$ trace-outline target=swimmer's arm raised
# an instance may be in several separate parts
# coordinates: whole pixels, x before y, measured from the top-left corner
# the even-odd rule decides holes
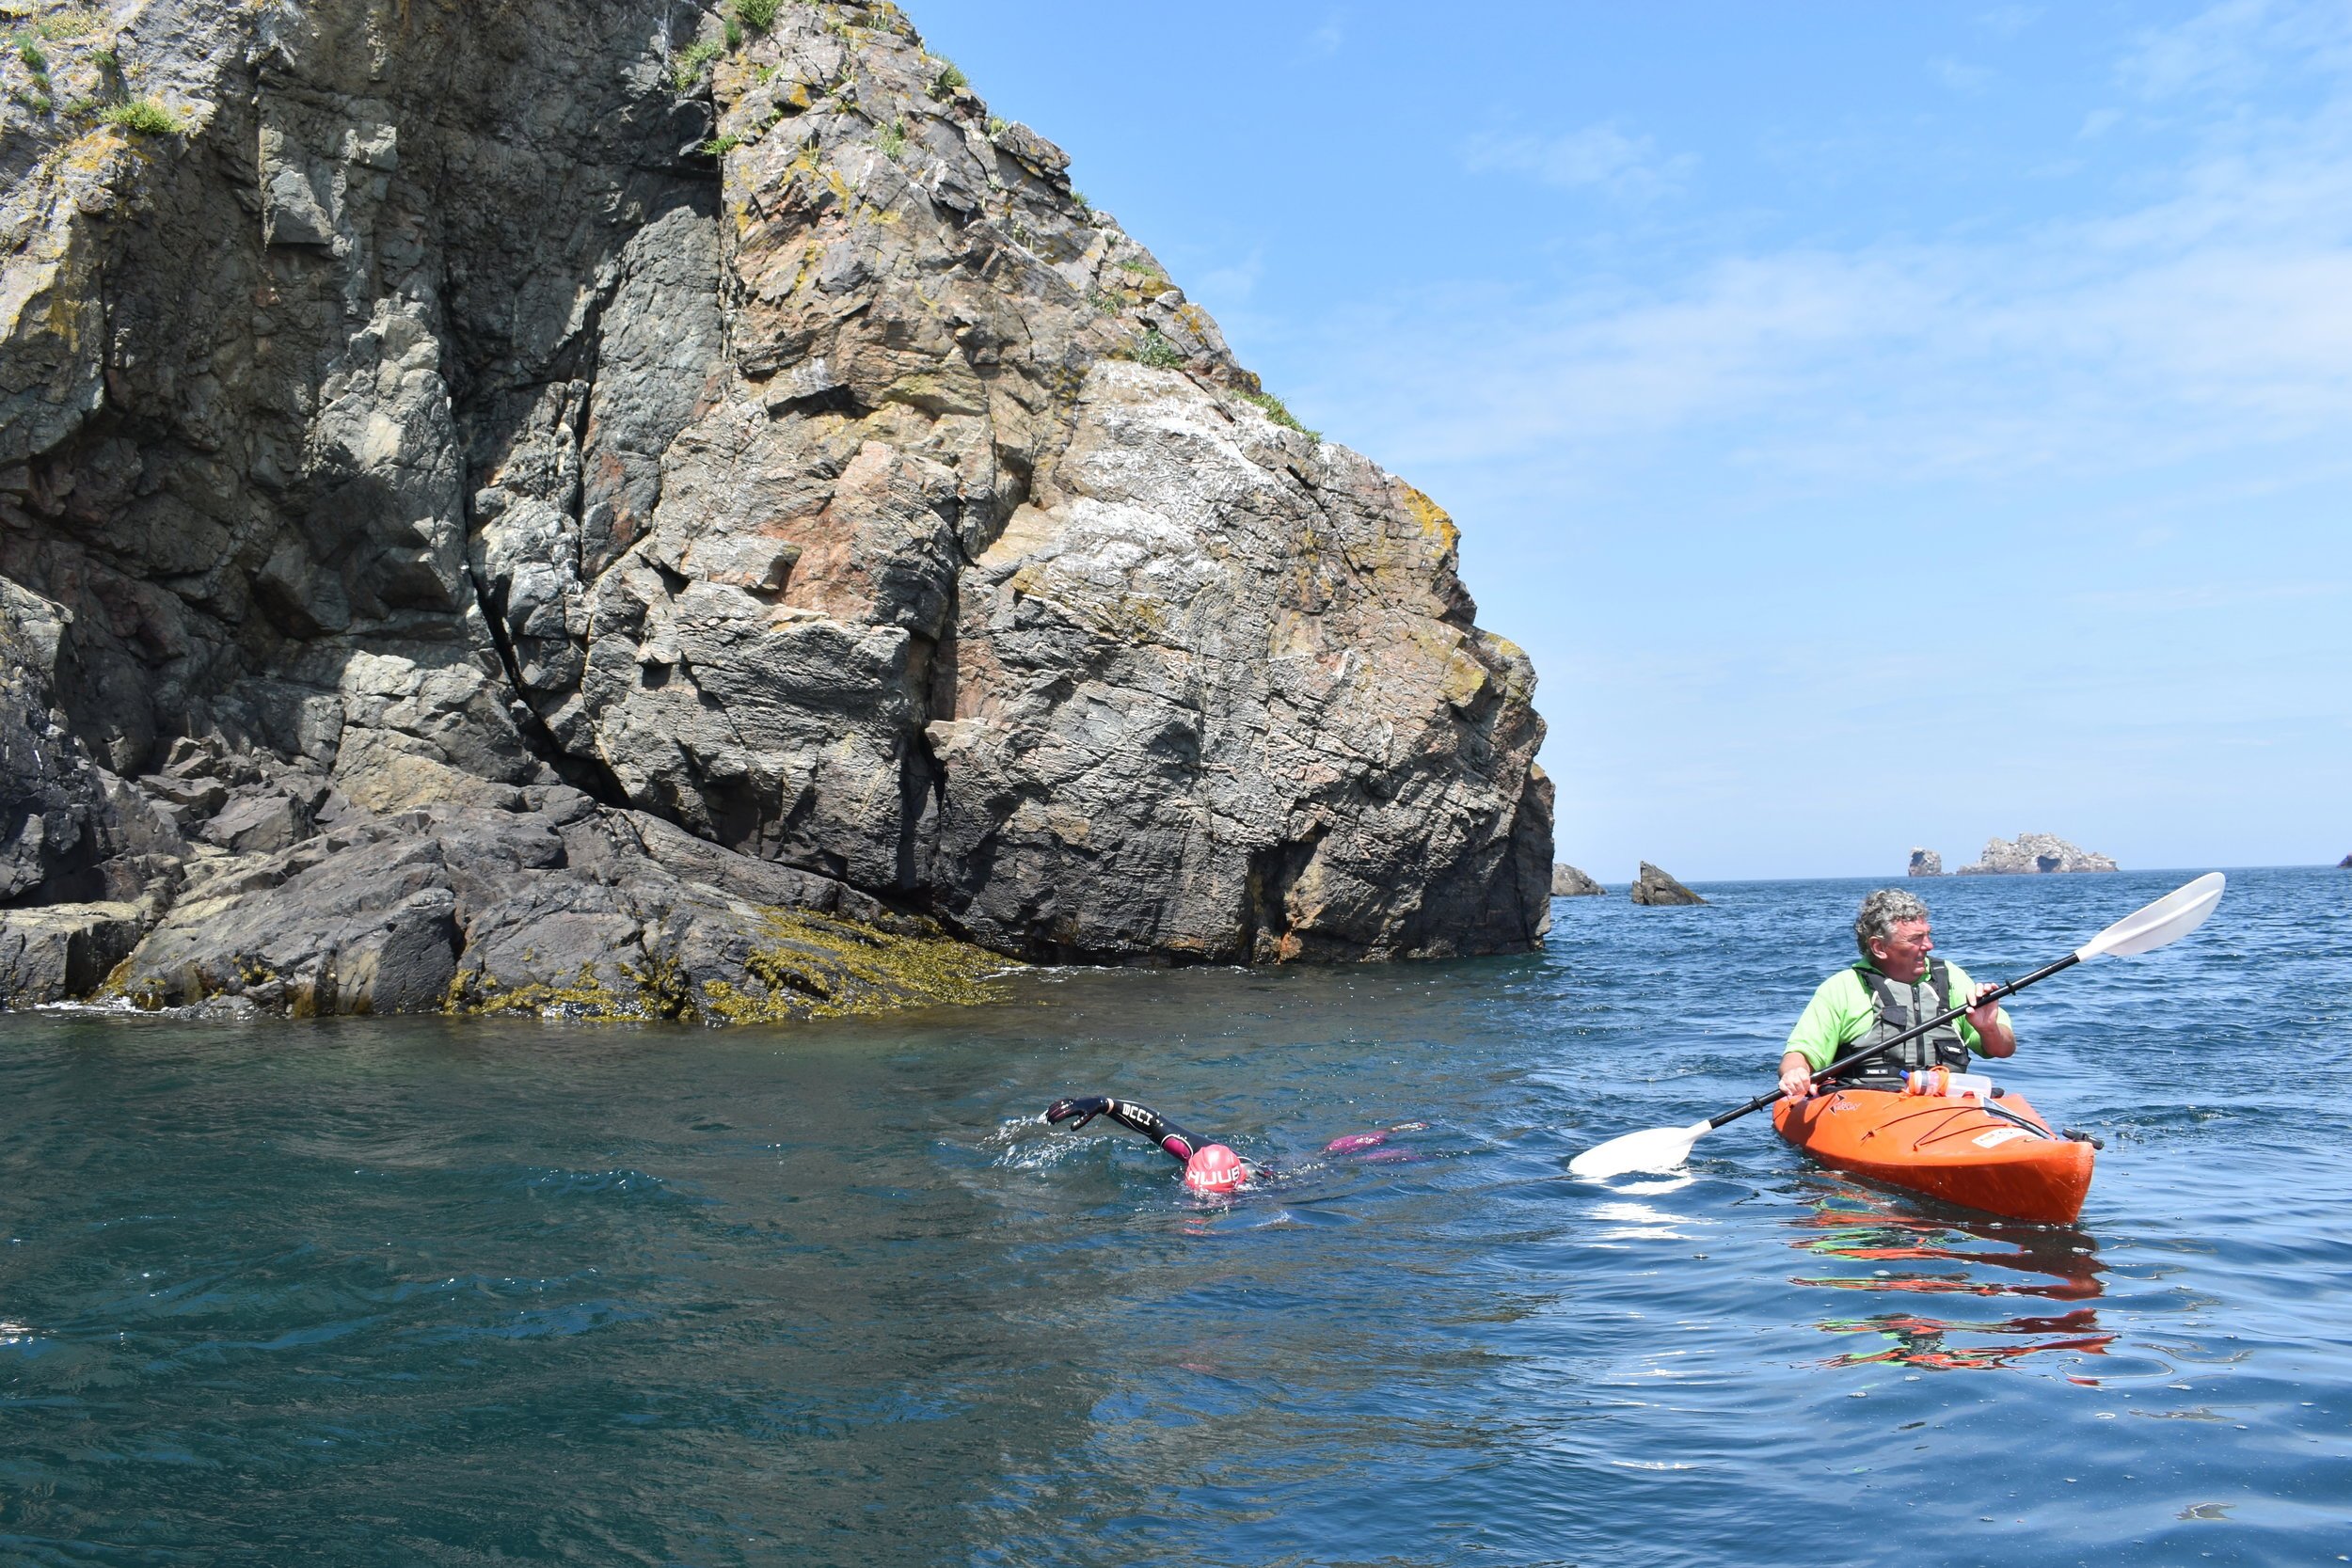
[[[1184,1162],[1206,1142],[1173,1123],[1148,1106],[1099,1095],[1057,1101],[1045,1113],[1047,1121],[1056,1124],[1075,1117],[1077,1130],[1098,1116],[1106,1115],[1126,1127],[1148,1137],[1179,1163]]]

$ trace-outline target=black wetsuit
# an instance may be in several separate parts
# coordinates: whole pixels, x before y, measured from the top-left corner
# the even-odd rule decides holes
[[[1122,1125],[1152,1139],[1161,1149],[1181,1164],[1188,1162],[1194,1153],[1213,1141],[1201,1138],[1179,1127],[1148,1106],[1097,1095],[1055,1101],[1045,1113],[1047,1122],[1057,1124],[1076,1117],[1075,1132],[1097,1116],[1107,1115]]]

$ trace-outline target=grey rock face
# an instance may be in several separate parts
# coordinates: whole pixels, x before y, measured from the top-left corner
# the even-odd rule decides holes
[[[1474,625],[1453,530],[1428,498],[1271,417],[1211,321],[1109,216],[1072,192],[1066,156],[1027,127],[994,122],[889,8],[787,6],[773,28],[714,58],[718,9],[628,0],[268,8],[159,0],[52,41],[61,96],[110,90],[97,53],[106,49],[183,130],[161,136],[5,109],[0,165],[0,903],[139,902],[152,929],[133,965],[170,995],[230,985],[230,957],[288,978],[257,1006],[419,1006],[535,919],[627,945],[628,923],[716,943],[719,908],[812,907],[811,900],[940,922],[1006,954],[1143,960],[1354,958],[1523,950],[1546,919],[1551,798],[1524,654]],[[491,919],[463,895],[482,815],[570,785],[603,819],[657,824],[792,883],[705,909],[675,931],[567,859],[531,868],[538,902]]]
[[[378,816],[330,800],[321,833],[279,851],[199,853],[184,895],[118,971],[113,989],[146,1006],[185,1006],[227,996],[293,1016],[429,1010],[539,1012],[604,1019],[771,1021],[865,1006],[977,998],[993,963],[918,917],[902,916],[836,882],[727,851],[644,815],[602,807],[568,786],[528,786],[489,801],[468,791],[469,776],[450,773],[447,791],[418,787],[411,809]]]
[[[1704,905],[1707,901],[1659,868],[1644,861],[1630,895],[1635,904],[1659,906]]]
[[[1914,877],[1940,876],[1944,874],[1940,854],[1932,849],[1915,847],[1911,851],[1907,875]]]
[[[129,956],[148,922],[149,912],[134,903],[104,902],[0,911],[0,1006],[24,1006],[87,996]]]
[[[1959,868],[1959,875],[2112,872],[2120,868],[2112,858],[2083,849],[2049,833],[2022,833],[2014,841],[1990,839],[1977,863]]]
[[[1554,863],[1551,871],[1550,896],[1593,896],[1605,895],[1606,890],[1601,884],[1578,868],[1564,863]]]

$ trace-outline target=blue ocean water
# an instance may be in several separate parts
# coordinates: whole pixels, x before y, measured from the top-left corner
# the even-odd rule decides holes
[[[2001,1077],[2106,1146],[2078,1228],[1995,1223],[1811,1168],[1756,1116],[1704,1139],[1686,1177],[1589,1185],[1564,1178],[1569,1155],[1620,1131],[1694,1120],[1768,1087],[1778,1040],[1820,976],[1845,960],[1859,881],[1712,885],[1701,910],[1564,899],[1541,957],[1343,971],[1033,974],[989,1009],[734,1034],[406,1019],[238,1025],[60,1011],[0,1016],[0,1559],[10,1563],[1154,1564],[2290,1563],[2352,1560],[2352,1344],[2347,1344],[2352,873],[2243,871],[2209,927],[2171,950],[2065,974],[2012,1002],[2022,1049]],[[2185,874],[1926,883],[1944,952],[1988,979],[2045,962]],[[1091,1090],[1136,1097],[1284,1174],[1228,1203],[1184,1196],[1165,1156],[1102,1121],[1073,1138],[1035,1120],[1051,1098]],[[1411,1123],[1369,1148],[1327,1155],[1331,1138]]]

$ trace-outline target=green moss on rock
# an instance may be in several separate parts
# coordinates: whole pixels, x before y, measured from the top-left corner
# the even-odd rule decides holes
[[[978,1003],[999,999],[1004,990],[991,979],[1014,962],[940,934],[909,935],[885,931],[863,923],[790,909],[767,909],[739,979],[706,979],[697,986],[676,955],[656,951],[641,964],[616,963],[626,987],[612,985],[587,963],[568,984],[509,984],[493,975],[460,971],[444,997],[444,1012],[469,1016],[520,1014],[592,1022],[697,1022],[711,1024],[767,1023],[884,1012],[905,1006]]]

